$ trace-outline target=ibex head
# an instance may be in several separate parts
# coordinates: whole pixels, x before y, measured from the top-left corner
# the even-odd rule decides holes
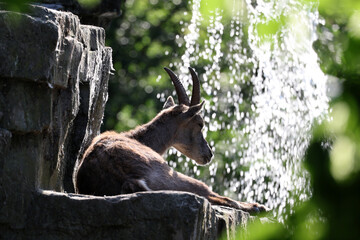
[[[196,161],[197,163],[202,165],[210,162],[213,156],[212,151],[202,133],[202,129],[204,126],[204,120],[199,114],[202,108],[204,102],[200,103],[200,83],[197,75],[192,68],[189,67],[190,72],[192,77],[193,85],[191,101],[189,101],[189,98],[183,86],[177,76],[168,68],[164,68],[169,75],[175,87],[179,103],[176,106],[173,99],[170,95],[164,105],[164,109],[172,109],[178,113],[180,109],[180,114],[178,114],[177,129],[173,145],[175,148],[188,157]]]

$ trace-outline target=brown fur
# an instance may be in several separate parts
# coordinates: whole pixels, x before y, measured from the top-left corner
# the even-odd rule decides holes
[[[213,155],[201,132],[203,120],[199,113],[202,103],[195,106],[173,105],[173,100],[167,103],[168,108],[159,113],[153,120],[128,132],[121,133],[111,132],[106,132],[96,137],[86,151],[75,175],[75,184],[77,193],[103,196],[130,193],[149,190],[174,190],[195,193],[208,199],[212,204],[221,205],[244,210],[250,212],[266,211],[264,206],[257,204],[242,203],[219,195],[213,192],[202,182],[177,172],[170,168],[161,156],[172,145],[186,155],[194,159],[200,164],[208,163]],[[144,181],[147,186],[140,184],[139,180]]]

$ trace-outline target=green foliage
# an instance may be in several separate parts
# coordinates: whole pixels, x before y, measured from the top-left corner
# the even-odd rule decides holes
[[[187,3],[178,1],[168,2],[152,0],[154,1],[128,0],[125,4],[126,9],[122,18],[114,21],[111,27],[107,32],[107,44],[113,48],[113,59],[115,71],[115,76],[111,78],[109,88],[109,99],[105,113],[105,122],[104,129],[113,129],[117,131],[121,131],[128,130],[139,124],[143,124],[150,120],[161,110],[162,103],[158,97],[161,97],[163,101],[165,96],[160,94],[165,92],[168,97],[173,89],[171,82],[162,67],[168,67],[177,59],[170,59],[168,55],[178,47],[174,37],[180,32],[179,20],[188,21],[188,16],[184,15],[187,10]]]
[[[0,2],[0,7],[4,9],[9,11],[20,12],[24,12],[28,10],[28,4],[34,2],[34,0],[3,0],[1,1]],[[4,5],[2,4],[3,2],[4,4]]]
[[[88,8],[90,9],[96,7],[99,3],[100,5],[101,0],[77,0],[79,4],[83,7]]]
[[[346,0],[342,1],[330,0],[320,1],[319,12],[325,21],[325,25],[320,29],[321,37],[315,46],[320,51],[318,51],[323,69],[327,73],[350,81],[357,80],[357,77],[360,73],[360,2],[356,0]]]
[[[204,15],[206,16],[209,12],[214,12],[218,9],[225,11],[224,16],[227,17],[231,17],[232,13],[233,15],[233,10],[232,8],[233,4],[233,0],[221,0],[223,1],[215,0],[202,0],[201,3],[200,8],[200,12]],[[241,1],[243,0],[239,0],[237,1]]]
[[[279,21],[275,19],[274,19],[270,21],[265,23],[259,24],[257,26],[258,35],[261,37],[267,36],[268,35],[272,35],[276,34],[279,30],[281,26],[281,21]]]
[[[319,28],[320,39],[314,45],[319,55],[322,67],[325,73],[330,74],[342,80],[343,84],[339,87],[340,94],[331,101],[332,111],[331,116],[332,120],[316,127],[314,131],[313,139],[307,151],[305,164],[311,175],[311,181],[313,192],[311,199],[296,208],[284,224],[276,223],[255,223],[250,226],[246,239],[358,239],[360,235],[360,229],[356,226],[360,226],[360,173],[360,120],[359,111],[360,101],[359,38],[356,32],[359,25],[353,26],[352,18],[356,18],[359,11],[359,1],[337,1],[325,0],[320,2],[319,10],[321,15],[325,20],[325,25]],[[239,234],[236,239],[244,238]]]

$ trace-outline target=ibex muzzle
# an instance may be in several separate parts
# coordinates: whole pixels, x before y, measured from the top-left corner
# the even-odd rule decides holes
[[[212,151],[202,133],[202,130],[204,126],[204,119],[198,114],[202,109],[204,102],[200,103],[200,82],[197,75],[192,68],[189,67],[190,72],[192,77],[193,87],[191,101],[189,101],[189,98],[183,86],[177,76],[168,68],[164,68],[169,75],[174,85],[178,97],[179,105],[183,104],[185,113],[182,119],[180,119],[179,128],[175,136],[173,146],[182,153],[188,157],[194,160],[199,164],[203,165],[209,163],[213,156]],[[164,109],[176,106],[173,100],[170,96],[164,104]]]

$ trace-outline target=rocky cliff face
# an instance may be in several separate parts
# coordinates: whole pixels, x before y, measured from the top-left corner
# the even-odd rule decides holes
[[[107,97],[107,87],[110,70],[112,66],[111,55],[111,48],[104,46],[105,33],[102,28],[91,26],[81,25],[78,17],[72,13],[56,11],[41,7],[33,7],[30,14],[23,14],[4,11],[0,11],[0,145],[1,155],[0,164],[1,222],[5,221],[23,225],[25,220],[20,218],[24,217],[30,200],[31,193],[37,189],[50,189],[58,191],[72,191],[72,171],[78,155],[94,136],[98,134]]]
[[[157,240],[182,239],[186,240],[195,239],[202,239],[206,240],[217,239],[220,232],[228,227],[225,233],[229,238],[233,237],[235,226],[239,224],[245,224],[250,216],[242,212],[227,208],[217,207],[213,208],[207,200],[193,194],[176,192],[147,192],[109,197],[95,197],[44,191],[34,196],[35,207],[30,210],[30,215],[35,216],[29,219],[28,226],[31,230],[31,237],[38,239],[61,239],[65,238],[72,239],[142,239]]]
[[[104,239],[119,237],[126,239],[215,239],[224,228],[229,239],[232,235],[237,224],[245,225],[250,216],[240,211],[218,207],[211,207],[207,200],[192,194],[171,192],[140,193],[113,197],[94,197],[64,193],[73,191],[72,175],[75,163],[92,139],[99,131],[107,98],[107,90],[109,75],[112,68],[111,48],[105,46],[105,33],[102,28],[89,25],[82,25],[76,15],[39,6],[31,8],[29,14],[0,11],[0,239],[16,238],[35,239],[76,239],[81,238]]]

